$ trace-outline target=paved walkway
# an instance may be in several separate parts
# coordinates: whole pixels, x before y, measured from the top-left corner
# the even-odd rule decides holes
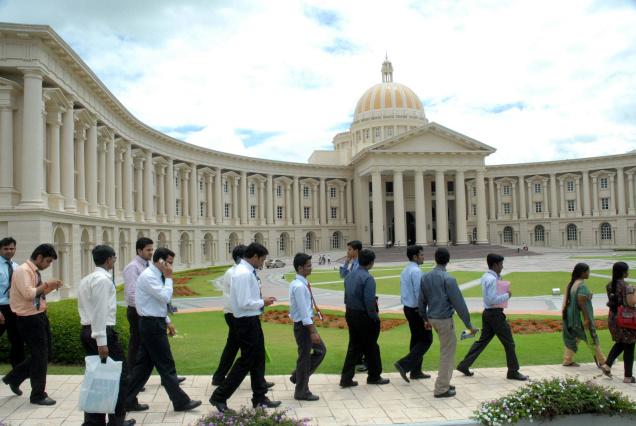
[[[446,399],[434,399],[432,392],[436,371],[431,379],[406,383],[395,373],[385,374],[392,380],[388,386],[364,385],[364,375],[356,375],[361,385],[355,388],[340,389],[338,385],[339,376],[318,374],[311,377],[311,390],[320,396],[322,400],[315,402],[298,402],[293,399],[293,388],[287,376],[269,376],[268,379],[277,383],[269,396],[274,399],[281,399],[289,415],[301,418],[309,418],[310,425],[339,425],[404,424],[469,418],[480,402],[502,396],[523,384],[505,379],[506,368],[475,369],[474,377],[454,376],[453,383],[457,388],[457,397]],[[81,376],[60,375],[48,377],[47,392],[59,402],[54,407],[40,407],[32,405],[28,402],[29,383],[22,385],[24,395],[20,397],[14,396],[8,387],[0,384],[0,419],[13,426],[24,425],[80,425],[83,417],[77,409]],[[204,400],[203,405],[191,413],[174,413],[165,392],[159,385],[159,376],[152,376],[146,391],[140,395],[140,402],[150,404],[150,411],[132,414],[139,424],[147,426],[192,425],[203,415],[215,410],[207,401],[212,391],[210,376],[189,376],[182,387],[192,398]],[[570,368],[552,365],[525,367],[521,371],[534,379],[578,374],[581,378],[590,379],[602,384],[614,386],[636,401],[636,385],[624,384],[619,376],[612,379],[599,376],[599,370],[592,364],[585,364],[578,368]],[[231,409],[248,404],[251,397],[248,379],[228,402]],[[616,364],[613,371],[622,377],[622,365]]]

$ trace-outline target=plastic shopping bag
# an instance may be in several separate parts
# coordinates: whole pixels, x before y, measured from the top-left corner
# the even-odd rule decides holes
[[[84,379],[81,386],[80,392],[79,409],[88,413],[98,413],[113,414],[117,403],[122,365],[122,361],[115,361],[108,357],[106,363],[102,363],[101,358],[97,355],[85,357],[86,369]]]

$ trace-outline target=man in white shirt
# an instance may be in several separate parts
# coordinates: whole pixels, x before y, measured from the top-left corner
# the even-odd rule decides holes
[[[230,296],[234,318],[234,322],[241,352],[241,356],[235,362],[225,380],[213,393],[209,401],[221,412],[228,410],[227,401],[236,390],[249,372],[252,377],[251,383],[253,395],[252,402],[254,408],[259,407],[275,408],[279,406],[282,402],[269,400],[266,395],[268,389],[264,379],[265,369],[265,356],[264,337],[261,326],[260,317],[265,307],[274,303],[275,297],[262,297],[256,270],[261,269],[269,251],[262,245],[258,243],[251,243],[246,249],[244,259],[237,265],[232,277]]]
[[[122,369],[121,373],[118,398],[114,414],[108,414],[108,425],[119,426],[130,426],[136,424],[134,419],[125,420],[125,400],[127,389],[127,364],[124,352],[119,342],[118,335],[115,329],[117,305],[116,300],[116,291],[113,276],[116,259],[115,251],[108,245],[97,245],[92,251],[93,260],[96,266],[95,271],[83,278],[78,286],[78,307],[82,328],[80,338],[87,355],[98,355],[104,360],[109,357],[116,361],[122,361]],[[84,413],[84,425],[106,425],[106,414],[100,413]]]
[[[173,294],[172,266],[175,254],[167,248],[158,248],[153,255],[153,263],[141,273],[136,284],[136,308],[140,318],[140,348],[132,370],[128,393],[126,400],[127,411],[135,411],[135,405],[139,405],[137,401],[138,394],[150,376],[152,369],[156,368],[161,378],[162,383],[173,405],[175,411],[189,411],[201,405],[201,401],[192,399],[180,388],[175,365],[168,339],[168,332],[172,337],[175,333],[174,328],[169,329],[166,320],[168,313],[168,305]]]
[[[13,368],[21,363],[25,358],[24,341],[17,327],[17,316],[11,309],[9,295],[10,295],[11,281],[13,273],[19,266],[13,259],[16,251],[16,240],[11,237],[6,237],[0,240],[0,338],[6,330],[11,348],[9,354],[9,360]]]
[[[315,303],[307,277],[311,274],[312,268],[311,256],[304,253],[297,253],[293,260],[296,277],[291,283],[289,292],[290,310],[290,317],[294,323],[294,334],[298,349],[298,356],[296,368],[291,374],[290,381],[295,384],[294,398],[298,400],[311,401],[318,401],[319,397],[310,392],[308,386],[309,379],[321,363],[326,355],[326,348],[319,334],[313,321]]]

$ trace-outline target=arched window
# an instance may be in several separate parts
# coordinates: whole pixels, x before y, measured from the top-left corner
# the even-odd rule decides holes
[[[541,225],[536,225],[534,231],[534,238],[535,242],[544,242],[545,240],[545,231],[543,226]]]
[[[612,232],[611,225],[608,223],[604,223],[600,225],[601,240],[605,241],[612,240]]]
[[[503,233],[503,242],[506,243],[512,244],[513,242],[513,229],[509,226],[508,226],[504,228]]]
[[[340,249],[341,233],[336,231],[332,235],[331,244],[331,248],[334,249]]]
[[[566,229],[567,233],[567,240],[570,241],[577,241],[578,237],[577,233],[577,229],[576,225],[572,224],[569,224]]]
[[[279,238],[278,241],[279,256],[280,255],[285,255],[286,251],[287,234],[286,233],[282,233]]]
[[[306,251],[310,251],[313,250],[313,242],[314,238],[313,237],[313,233],[310,232],[306,234],[305,239],[305,247],[304,247]]]

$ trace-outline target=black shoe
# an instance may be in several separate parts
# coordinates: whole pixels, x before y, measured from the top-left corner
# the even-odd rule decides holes
[[[449,387],[449,390],[441,394],[435,394],[434,397],[437,398],[442,398],[453,397],[456,395],[456,391],[453,389]]]
[[[145,392],[146,390],[145,386],[141,388],[140,391],[141,392]]]
[[[183,376],[179,377],[178,375],[177,380],[178,378],[178,383],[183,383],[186,379],[186,377],[181,377]]]
[[[346,388],[358,386],[358,382],[356,381],[350,380],[352,381],[345,382],[341,381],[338,385],[342,388]]]
[[[213,377],[212,381],[212,385],[215,386],[219,386],[223,383],[224,379],[222,380],[214,379]]]
[[[512,372],[508,372],[507,375],[507,379],[512,380],[523,381],[527,381],[529,377],[518,372],[519,371],[516,371]]]
[[[253,408],[259,408],[257,407],[268,408],[275,408],[281,405],[281,401],[273,401],[266,397],[263,397],[265,398],[259,401],[252,401]]]
[[[304,401],[317,401],[320,399],[319,396],[315,395],[310,392],[308,393],[302,397],[294,397],[294,399]]]
[[[33,404],[45,406],[51,406],[56,404],[56,401],[47,396],[39,400],[33,401],[31,401],[31,404]]]
[[[356,370],[358,372],[364,372],[368,371],[368,366],[366,365],[367,364],[357,365]]]
[[[135,404],[126,406],[126,412],[143,411],[145,411],[149,409],[149,405],[147,404],[141,404],[137,403]]]
[[[403,379],[405,381],[408,383],[410,383],[410,381],[408,377],[407,376],[407,371],[400,365],[399,361],[394,363],[394,366],[399,373],[400,375]]]
[[[24,393],[19,389],[19,385],[17,385],[6,380],[6,377],[2,378],[3,383],[7,384],[10,388],[13,393],[18,396],[20,396]]]
[[[266,384],[267,388],[271,388],[275,386],[275,383],[273,382],[266,382]]]
[[[185,411],[189,411],[200,406],[203,403],[199,400],[191,400],[183,406],[178,408],[174,408],[174,411],[178,412]]]
[[[460,372],[466,376],[470,376],[469,377],[474,375],[474,372],[472,372],[467,368],[462,367],[464,366],[458,365],[456,369]]]
[[[296,377],[293,375],[292,374],[289,378],[289,379],[292,384],[296,384],[297,380],[296,382]]]
[[[431,378],[431,375],[424,373],[420,371],[420,372],[413,373],[412,371],[410,374],[410,379],[412,380],[427,379]]]
[[[210,404],[214,406],[219,412],[223,413],[229,409],[226,403],[226,402],[216,400],[211,397],[209,400]]]
[[[130,420],[125,420],[122,425],[125,426],[134,426],[136,424],[136,420],[134,419],[128,419]]]
[[[382,385],[389,384],[391,379],[379,377],[376,379],[367,379],[367,384],[378,385]]]
[[[449,389],[453,390],[457,390],[456,389],[454,385],[449,385]]]

